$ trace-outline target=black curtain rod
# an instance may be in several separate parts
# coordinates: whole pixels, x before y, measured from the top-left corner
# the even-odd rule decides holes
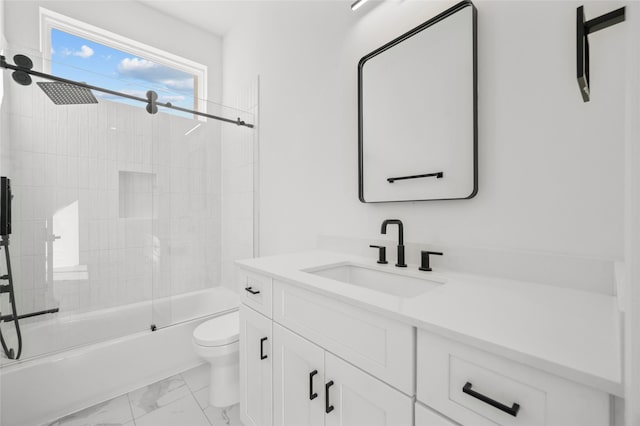
[[[235,120],[175,106],[168,102],[167,103],[157,102],[157,93],[153,91],[147,91],[147,98],[139,97],[88,84],[67,79],[33,70],[29,67],[14,65],[7,63],[5,56],[0,56],[0,67],[12,70],[19,73],[23,73],[50,80],[68,84],[117,96],[145,103],[147,104],[147,111],[154,115],[157,110],[156,106],[160,106],[171,109],[217,120],[251,128],[255,128],[253,124],[247,123],[239,118]],[[30,63],[30,59],[23,55],[16,55],[14,58],[15,63],[22,62],[18,57],[25,59]]]

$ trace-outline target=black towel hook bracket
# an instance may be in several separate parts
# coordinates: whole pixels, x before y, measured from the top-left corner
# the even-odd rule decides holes
[[[585,22],[584,10],[584,6],[577,7],[576,35],[577,63],[577,79],[581,94],[584,102],[590,102],[589,51],[588,35],[621,22],[625,21],[625,7],[623,7]]]

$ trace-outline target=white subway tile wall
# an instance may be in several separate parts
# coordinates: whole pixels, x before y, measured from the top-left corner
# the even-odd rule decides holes
[[[11,178],[13,193],[13,232],[10,245],[18,309],[22,313],[60,307],[60,317],[175,295],[221,285],[223,266],[231,267],[235,259],[252,256],[253,250],[253,130],[230,125],[223,128],[219,122],[163,114],[149,115],[144,108],[116,103],[100,98],[97,105],[56,106],[34,85],[26,88],[6,81],[3,104],[0,173]],[[132,325],[132,332],[148,328],[148,322]],[[157,314],[165,323],[171,320],[166,311]],[[28,319],[25,323],[47,320],[47,315]],[[4,297],[0,310],[7,313],[10,307]],[[212,104],[211,110],[222,109]]]

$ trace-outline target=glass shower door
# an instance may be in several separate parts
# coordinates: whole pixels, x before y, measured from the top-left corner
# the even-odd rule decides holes
[[[23,359],[122,336],[147,329],[151,323],[152,269],[152,190],[137,178],[152,169],[152,122],[143,108],[113,102],[98,95],[96,104],[56,105],[37,83],[47,81],[36,77],[30,86],[21,86],[12,81],[10,73],[5,71],[0,148],[0,174],[11,178],[13,190],[13,232],[11,236],[11,257],[14,273],[16,303],[20,316],[58,308],[58,313],[38,315],[21,320],[24,350]],[[34,69],[40,70],[45,66],[38,54],[15,48],[6,54],[9,62],[15,53],[27,54],[34,63]],[[0,326],[15,346],[16,337],[12,324],[4,322]],[[0,309],[4,314],[9,308],[6,297],[2,294]]]
[[[225,268],[235,268],[233,260],[253,256],[253,157],[254,129],[203,117],[169,114],[159,109],[158,134],[154,139],[154,169],[157,185],[154,193],[157,211],[154,220],[154,258],[153,311],[155,327],[162,327],[234,309],[238,304],[233,282],[223,279]],[[248,123],[254,123],[254,114],[209,102],[199,102],[206,105],[206,113],[233,119],[239,118]],[[230,241],[235,244],[225,244],[225,233]]]

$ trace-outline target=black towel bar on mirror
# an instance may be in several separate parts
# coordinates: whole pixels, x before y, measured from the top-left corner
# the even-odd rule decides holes
[[[435,177],[439,179],[443,177],[443,172],[437,172],[433,173],[424,174],[416,175],[412,175],[408,176],[396,177],[387,178],[388,183],[392,183],[399,180],[405,180],[422,178],[431,177]]]

